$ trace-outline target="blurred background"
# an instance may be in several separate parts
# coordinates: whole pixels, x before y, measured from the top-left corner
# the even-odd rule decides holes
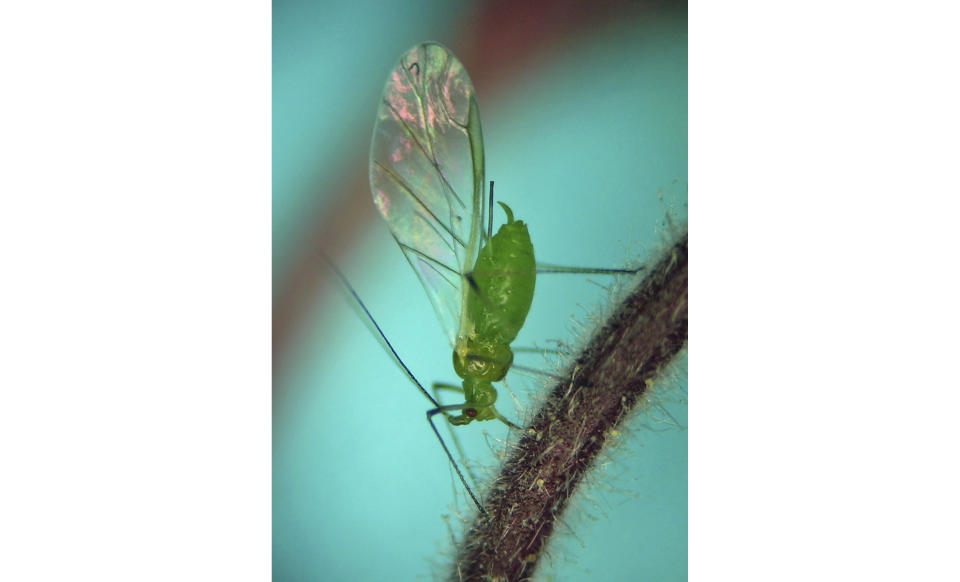
[[[273,564],[275,580],[426,580],[444,577],[471,507],[423,416],[429,405],[391,361],[318,257],[323,248],[342,268],[407,365],[422,382],[455,381],[449,347],[423,290],[372,204],[367,179],[368,151],[375,113],[385,78],[403,52],[425,39],[443,43],[465,64],[476,88],[483,126],[487,179],[496,181],[496,195],[529,225],[538,260],[567,265],[611,267],[640,262],[657,252],[686,221],[687,163],[687,20],[685,3],[603,2],[381,2],[358,0],[347,3],[277,1],[273,3],[273,259],[274,271]],[[636,417],[569,510],[536,576],[541,580],[687,579],[686,377],[683,362],[656,391],[651,408]],[[548,346],[557,341],[575,342],[599,320],[610,298],[611,280],[557,275],[539,277],[532,311],[515,345]],[[498,423],[477,423],[458,429],[471,466],[481,477],[493,473],[507,430]],[[512,373],[506,380],[517,401],[502,389],[498,409],[521,422],[544,383]],[[549,369],[542,357],[517,358],[518,362]]]

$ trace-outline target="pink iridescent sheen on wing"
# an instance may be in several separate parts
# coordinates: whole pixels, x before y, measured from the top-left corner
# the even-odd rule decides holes
[[[390,211],[390,198],[381,190],[375,190],[373,194],[374,202],[377,209],[383,217],[389,221]]]
[[[480,125],[473,86],[463,66],[449,50],[439,44],[425,43],[406,51],[388,78],[378,110],[371,148],[370,179],[374,202],[424,286],[444,330],[452,344],[458,331],[463,294],[463,274],[472,268],[479,245],[479,210],[483,195],[483,158]]]

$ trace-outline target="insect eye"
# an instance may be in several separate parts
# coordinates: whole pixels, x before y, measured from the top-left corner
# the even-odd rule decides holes
[[[464,410],[464,414],[468,417],[473,418],[477,416],[477,412],[476,409],[472,408],[468,408]]]

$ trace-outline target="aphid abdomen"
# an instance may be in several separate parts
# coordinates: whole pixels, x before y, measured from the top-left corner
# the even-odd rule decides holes
[[[523,221],[514,219],[509,207],[501,203],[507,215],[508,220],[479,252],[472,274],[475,287],[470,290],[467,307],[469,316],[474,323],[476,337],[488,341],[510,345],[523,325],[531,305],[535,286],[536,268],[534,253],[527,226]]]

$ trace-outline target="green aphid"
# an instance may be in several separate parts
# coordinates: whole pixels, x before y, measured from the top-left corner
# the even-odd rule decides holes
[[[423,43],[407,51],[389,75],[379,107],[370,152],[370,181],[374,202],[408,261],[420,279],[452,348],[453,366],[463,385],[433,384],[433,391],[450,390],[462,395],[463,403],[442,405],[408,369],[352,287],[332,262],[331,266],[371,321],[392,358],[433,406],[425,415],[459,478],[480,512],[486,514],[432,421],[440,413],[456,426],[496,418],[515,430],[521,428],[501,415],[494,406],[498,394],[492,383],[503,379],[513,364],[513,351],[510,346],[522,327],[532,304],[537,272],[616,274],[637,272],[625,269],[594,269],[537,265],[526,223],[515,218],[509,206],[500,202],[508,221],[492,233],[493,183],[485,197],[484,156],[480,119],[474,88],[464,67],[448,49],[436,43]]]
[[[481,124],[473,86],[464,67],[449,50],[439,44],[427,43],[409,49],[389,76],[378,112],[371,148],[370,181],[375,204],[389,226],[402,251],[421,280],[453,348],[454,369],[463,381],[464,404],[440,407],[444,412],[460,409],[460,415],[448,417],[456,425],[497,418],[513,427],[493,406],[498,394],[492,383],[503,379],[514,360],[510,345],[522,327],[533,298],[537,266],[526,223],[515,219],[509,207],[501,203],[508,220],[494,236],[484,218],[491,211],[485,198],[484,161]]]

